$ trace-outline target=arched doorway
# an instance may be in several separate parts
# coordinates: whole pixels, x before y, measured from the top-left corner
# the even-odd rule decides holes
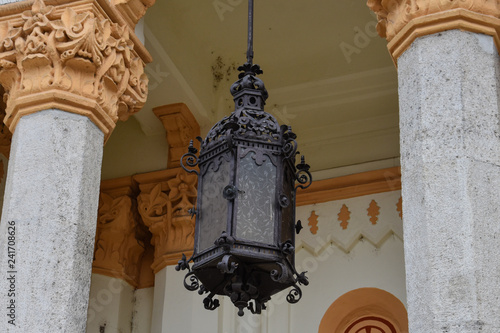
[[[319,333],[408,333],[408,322],[406,309],[399,299],[386,291],[374,288],[360,288],[347,293],[338,298],[328,309],[322,319],[319,329]]]

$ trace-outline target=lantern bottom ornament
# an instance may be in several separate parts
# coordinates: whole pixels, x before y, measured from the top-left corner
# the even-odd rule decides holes
[[[289,258],[293,256],[294,248],[290,240],[280,245],[278,249],[265,249],[258,245],[252,245],[245,242],[239,242],[224,232],[216,242],[221,248],[220,254],[207,261],[200,259],[187,259],[184,254],[176,267],[177,271],[186,269],[189,271],[184,278],[184,287],[192,292],[197,290],[200,295],[208,294],[203,301],[206,310],[215,310],[220,304],[218,299],[213,298],[217,295],[228,296],[238,309],[238,315],[243,317],[245,308],[254,314],[259,314],[266,309],[266,302],[270,300],[271,296],[287,288],[292,287],[286,298],[289,303],[293,304],[298,302],[302,296],[300,285],[309,285],[305,272],[298,273]],[[192,269],[188,263],[193,260],[194,264]]]

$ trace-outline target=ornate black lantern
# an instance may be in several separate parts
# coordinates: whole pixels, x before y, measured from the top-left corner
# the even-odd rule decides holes
[[[305,273],[297,273],[294,263],[295,234],[302,228],[300,221],[295,224],[295,205],[296,189],[310,186],[311,174],[303,156],[299,164],[295,166],[297,151],[296,136],[288,125],[280,126],[273,116],[265,112],[263,108],[268,95],[263,83],[256,75],[263,73],[258,65],[252,63],[253,55],[252,44],[253,0],[249,0],[249,44],[246,63],[239,67],[239,79],[230,87],[235,103],[235,111],[216,124],[201,143],[200,154],[191,142],[188,153],[182,157],[182,166],[189,172],[196,172],[199,176],[197,209],[192,211],[196,216],[194,255],[188,260],[184,256],[175,269],[179,270],[189,269],[183,284],[190,291],[198,290],[199,294],[209,293],[204,300],[205,309],[213,310],[219,306],[219,301],[213,298],[216,294],[229,296],[234,305],[239,308],[238,315],[243,316],[243,309],[247,308],[253,313],[260,313],[272,295],[287,288],[292,287],[287,297],[288,302],[295,303],[303,296],[299,284],[308,285]],[[192,259],[193,263],[192,269],[189,264]]]

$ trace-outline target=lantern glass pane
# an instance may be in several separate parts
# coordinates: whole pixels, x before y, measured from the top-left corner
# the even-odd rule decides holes
[[[276,168],[272,163],[268,156],[264,155],[265,161],[259,166],[254,159],[256,152],[251,152],[241,159],[238,174],[238,188],[239,192],[237,205],[236,236],[241,239],[274,245],[274,241],[275,199],[276,177]]]
[[[198,222],[199,223],[198,240],[198,252],[202,251],[214,245],[215,240],[220,236],[223,231],[227,231],[227,221],[228,201],[223,196],[223,190],[230,182],[230,163],[223,158],[210,162],[207,172],[203,175],[201,197],[201,205]]]

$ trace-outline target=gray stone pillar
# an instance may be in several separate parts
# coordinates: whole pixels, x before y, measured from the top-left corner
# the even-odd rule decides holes
[[[85,332],[91,271],[97,214],[103,143],[103,132],[85,116],[54,110],[46,110],[22,117],[17,126],[13,137],[0,231],[0,332],[38,333],[47,332],[65,332],[72,333]]]
[[[416,39],[398,60],[400,111],[401,150],[405,252],[410,333],[451,332],[463,333],[472,332],[500,333],[500,153],[499,56],[492,37],[458,30],[451,30]]]

